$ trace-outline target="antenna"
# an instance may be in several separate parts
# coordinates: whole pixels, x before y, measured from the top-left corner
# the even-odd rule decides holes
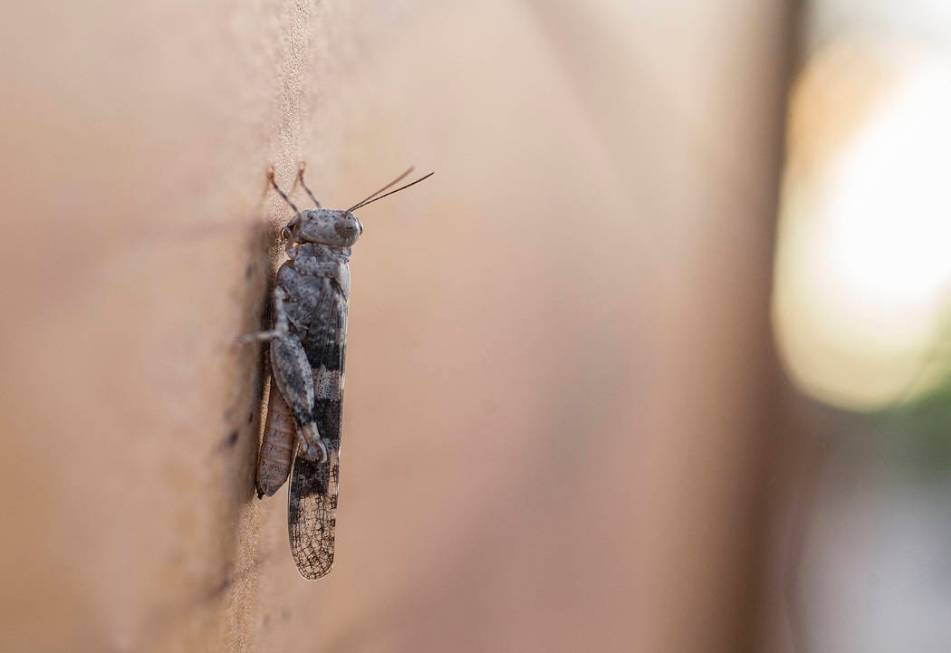
[[[415,169],[411,166],[395,179],[354,205],[354,206],[358,206],[370,200],[379,194],[396,184],[407,176]]]
[[[347,209],[348,212],[355,210],[391,195],[406,189],[423,181],[435,174],[433,171],[412,182],[379,196],[379,194],[399,181],[407,176],[414,169],[411,167],[398,178],[389,184],[353,206]]]

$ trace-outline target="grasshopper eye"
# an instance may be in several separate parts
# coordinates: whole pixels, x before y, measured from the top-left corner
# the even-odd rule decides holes
[[[352,237],[358,233],[358,228],[357,223],[348,221],[340,221],[335,223],[334,228],[338,235],[344,238],[348,238]]]

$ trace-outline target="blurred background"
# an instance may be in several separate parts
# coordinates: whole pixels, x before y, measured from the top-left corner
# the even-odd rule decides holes
[[[44,0],[5,6],[2,42],[0,288],[8,309],[0,327],[0,516],[0,652],[366,651],[935,652],[951,648],[951,436],[951,368],[946,290],[951,274],[945,152],[951,151],[951,6],[937,0],[682,0],[299,1],[54,3]],[[265,182],[269,164],[301,204],[294,177],[300,161],[324,206],[348,206],[411,164],[438,173],[423,185],[359,211],[367,231],[355,247],[335,571],[317,584],[300,579],[287,547],[285,491],[259,502],[253,483],[265,385],[262,349],[237,342],[266,323],[267,285],[282,257],[276,235],[291,215]]]
[[[945,173],[951,134],[947,119],[951,106],[951,7],[947,3],[828,0],[805,5],[798,69],[791,88],[772,304],[773,327],[784,368],[796,387],[786,404],[782,446],[790,453],[785,508],[776,510],[774,588],[786,600],[783,629],[799,651],[943,651],[951,647],[951,570],[947,554],[951,540],[951,459],[948,295],[951,263],[942,248],[951,228],[951,205]]]

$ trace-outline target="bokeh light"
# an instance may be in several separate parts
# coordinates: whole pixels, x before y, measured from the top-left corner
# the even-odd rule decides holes
[[[951,274],[951,195],[948,179],[951,157],[951,73],[946,59],[902,43],[880,44],[853,42],[816,53],[798,83],[792,107],[787,171],[784,180],[774,310],[776,332],[788,371],[807,393],[830,404],[853,409],[875,409],[903,397],[911,384],[923,390],[938,377],[922,373],[922,366],[941,337]]]

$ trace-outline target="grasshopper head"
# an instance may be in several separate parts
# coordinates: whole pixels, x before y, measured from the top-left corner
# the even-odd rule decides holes
[[[295,242],[323,244],[332,247],[350,247],[357,241],[363,231],[363,226],[357,217],[349,210],[314,209],[300,212],[291,220],[285,228],[285,232],[291,241]]]
[[[303,165],[298,172],[300,181],[318,208],[309,210],[300,211],[288,196],[275,182],[273,167],[267,172],[270,184],[296,213],[295,217],[285,226],[283,232],[289,243],[309,243],[341,248],[351,247],[363,233],[363,226],[353,211],[410,187],[432,176],[432,172],[414,181],[389,192],[385,192],[412,172],[413,168],[408,169],[396,179],[356,204],[345,210],[334,210],[321,208],[319,203],[303,180]]]

